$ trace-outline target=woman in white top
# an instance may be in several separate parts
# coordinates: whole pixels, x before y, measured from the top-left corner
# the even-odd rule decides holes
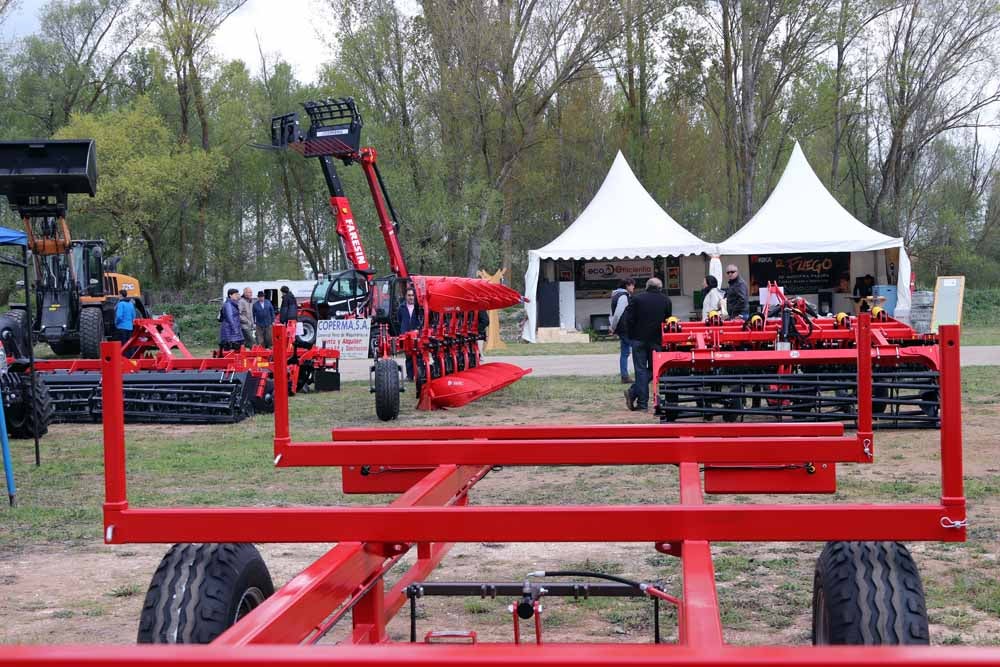
[[[717,279],[713,275],[709,275],[704,278],[702,290],[703,294],[702,321],[707,321],[710,311],[719,311],[724,317],[723,306],[725,302],[725,296],[719,288]]]

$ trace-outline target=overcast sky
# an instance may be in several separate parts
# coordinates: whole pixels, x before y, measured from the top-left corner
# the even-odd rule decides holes
[[[260,70],[260,61],[257,42],[258,35],[270,65],[280,57],[292,65],[298,79],[305,82],[314,81],[318,73],[320,64],[329,59],[328,49],[322,43],[317,34],[320,27],[329,22],[322,19],[328,14],[322,8],[321,0],[250,0],[228,20],[214,39],[214,46],[221,57],[228,60],[242,59],[254,73]],[[39,26],[38,15],[39,9],[46,4],[44,0],[20,0],[12,14],[6,20],[0,31],[5,41],[25,36],[37,30]]]

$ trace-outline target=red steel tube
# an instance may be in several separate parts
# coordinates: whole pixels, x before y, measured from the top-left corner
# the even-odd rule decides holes
[[[721,621],[710,544],[705,540],[684,540],[681,547],[682,585],[683,592],[678,624],[681,643],[701,647],[722,645],[723,639]],[[681,463],[679,472],[680,500],[683,505],[703,506],[703,499],[700,471],[696,463]]]
[[[989,647],[902,646],[754,647],[685,647],[660,644],[526,644],[518,646],[507,644],[414,644],[404,643],[373,646],[266,646],[246,647],[181,645],[71,646],[12,646],[0,648],[0,656],[6,667],[58,667],[67,665],[83,667],[141,665],[148,667],[271,667],[275,665],[347,667],[445,667],[474,665],[508,667],[513,664],[528,664],[546,667],[569,667],[573,665],[639,667],[727,667],[733,665],[748,667],[788,667],[802,665],[817,667],[885,667],[892,665],[915,667],[994,667],[1000,660],[1000,649]]]
[[[105,498],[104,506],[105,516],[110,511],[124,510],[127,506],[124,407],[121,346],[119,342],[101,342],[102,380],[102,418],[104,438]],[[106,538],[113,531],[109,526],[106,533]]]
[[[768,437],[735,437],[652,439],[596,439],[580,438],[556,440],[498,440],[402,441],[322,442],[292,443],[284,451],[280,466],[394,465],[436,465],[440,464],[493,465],[628,465],[691,462],[735,464],[750,461],[760,464],[779,464],[809,461],[820,463],[837,462],[854,462],[865,463],[869,461],[859,449],[855,437],[793,437],[784,438]]]
[[[871,319],[869,313],[863,313],[858,316],[857,327],[857,389],[858,405],[857,428],[857,439],[863,450],[863,454],[870,458],[874,457],[874,443],[872,422],[873,418],[872,358],[869,352],[871,348]]]
[[[333,442],[348,441],[471,440],[517,440],[540,439],[551,440],[577,437],[608,439],[628,438],[727,437],[822,436],[839,436],[844,434],[844,424],[837,422],[807,423],[706,423],[550,425],[534,426],[527,425],[505,426],[406,427],[400,428],[339,427],[332,430]]]
[[[993,648],[967,647],[725,647],[710,650],[665,645],[563,644],[547,643],[543,645],[480,644],[476,645],[440,644],[385,644],[378,646],[265,646],[246,648],[186,645],[92,646],[14,646],[0,649],[0,655],[10,667],[125,665],[143,664],[149,667],[209,667],[283,665],[322,665],[352,667],[383,665],[397,667],[449,667],[453,665],[508,665],[516,661],[546,666],[595,665],[698,667],[719,667],[737,664],[753,667],[787,667],[793,665],[812,665],[816,667],[882,667],[886,665],[911,665],[915,667],[951,667],[996,665],[1000,658],[1000,650]]]
[[[961,505],[961,516],[951,516],[951,520],[960,520],[965,518],[962,449],[963,442],[962,433],[960,351],[960,331],[958,326],[952,325],[939,326],[942,366],[940,372],[941,434],[942,503],[948,505]]]
[[[274,453],[277,465],[284,450],[290,442],[288,375],[286,355],[276,353],[286,350],[289,342],[287,336],[289,327],[294,327],[296,323],[292,322],[287,325],[275,324],[272,331],[274,356],[273,370],[274,376]]]
[[[182,508],[130,509],[118,513],[113,543],[234,542],[459,542],[674,542],[682,540],[743,541],[914,540],[962,541],[965,535],[942,526],[942,519],[949,516],[949,508],[941,505],[870,505],[866,504],[790,505],[736,505],[668,506],[646,505],[600,506],[347,507],[213,508]]]

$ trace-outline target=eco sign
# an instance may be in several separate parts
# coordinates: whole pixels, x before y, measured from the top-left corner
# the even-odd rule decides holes
[[[653,276],[654,264],[652,260],[618,260],[603,262],[589,262],[584,264],[584,279],[590,281],[600,281],[617,280],[628,278],[643,280]]]
[[[363,359],[368,357],[371,319],[341,319],[321,320],[317,322],[317,334],[316,345],[322,348],[336,349],[340,351],[342,359]]]

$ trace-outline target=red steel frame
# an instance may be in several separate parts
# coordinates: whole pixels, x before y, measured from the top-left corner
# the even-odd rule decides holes
[[[620,426],[513,426],[486,428],[335,429],[331,442],[295,442],[291,439],[285,365],[275,364],[275,462],[278,467],[302,465],[382,466],[388,474],[361,478],[377,491],[383,476],[396,479],[403,494],[386,507],[236,508],[134,508],[127,501],[120,355],[116,342],[103,345],[106,500],[104,504],[105,541],[111,543],[230,542],[340,542],[207,647],[0,647],[0,663],[19,665],[148,663],[170,665],[273,664],[403,665],[504,664],[520,659],[539,664],[718,665],[735,663],[769,665],[999,664],[1000,650],[904,647],[734,648],[724,645],[710,546],[714,540],[929,540],[954,542],[966,540],[966,509],[963,486],[958,326],[941,327],[941,500],[926,505],[817,504],[763,505],[704,504],[699,464],[799,461],[871,463],[874,456],[870,400],[860,400],[859,429],[845,436],[842,424],[675,424]],[[385,625],[403,607],[406,586],[427,578],[454,542],[612,541],[652,542],[658,550],[682,558],[683,589],[678,611],[679,639],[677,645],[390,645]],[[469,507],[469,490],[495,465],[651,464],[677,464],[680,477],[680,505]],[[312,644],[349,612],[354,628],[344,645],[307,648],[251,644]],[[384,574],[412,549],[418,558],[388,591]],[[871,393],[872,357],[862,353],[858,358],[859,392]],[[867,316],[857,331],[859,349],[869,348]],[[288,334],[276,326],[275,343],[280,347]]]

